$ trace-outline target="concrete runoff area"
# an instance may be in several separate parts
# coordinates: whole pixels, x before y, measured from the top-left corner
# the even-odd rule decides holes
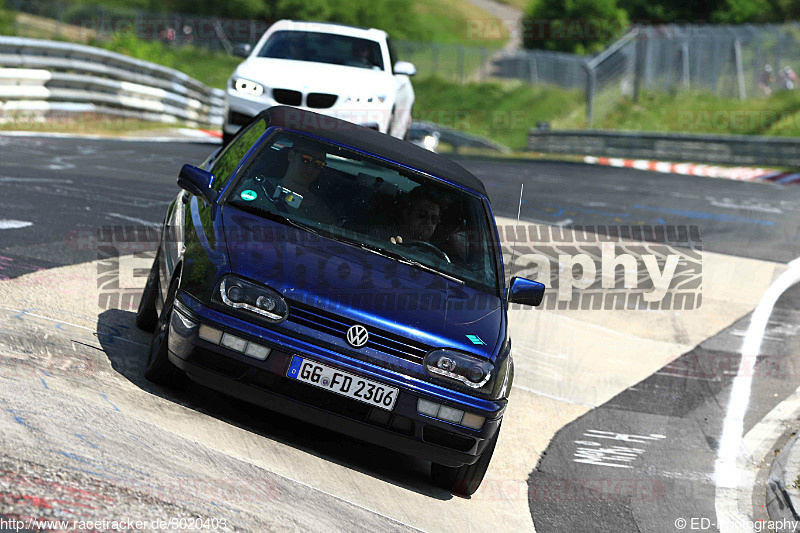
[[[8,426],[15,429],[0,441],[7,461],[37,469],[62,470],[82,476],[101,475],[108,483],[137,491],[128,504],[134,513],[141,498],[157,498],[153,509],[171,513],[192,512],[211,517],[222,514],[243,529],[308,527],[315,529],[371,524],[374,530],[421,529],[426,531],[487,530],[501,523],[514,532],[533,529],[525,482],[555,433],[565,425],[638,382],[751,311],[770,282],[786,267],[779,263],[703,252],[703,303],[699,309],[683,311],[571,311],[511,310],[510,317],[516,367],[515,385],[494,459],[481,489],[469,500],[455,498],[427,482],[425,464],[254,408],[197,386],[185,394],[173,394],[146,382],[142,376],[149,336],[135,327],[133,310],[98,309],[97,261],[36,272],[0,282],[4,330],[0,334],[2,396]],[[182,481],[206,487],[201,491],[187,490]],[[748,289],[741,288],[742,273],[747,271]],[[97,515],[108,515],[100,500]],[[514,220],[499,218],[498,224],[513,224]]]

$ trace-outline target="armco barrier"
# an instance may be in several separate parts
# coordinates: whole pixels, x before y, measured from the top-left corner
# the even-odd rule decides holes
[[[223,123],[225,110],[224,91],[210,88],[179,71],[91,46],[34,39],[0,36],[0,120],[21,115],[45,115],[56,112],[60,113],[87,112],[165,122],[185,122],[191,125],[209,125],[218,126]]]
[[[800,166],[800,139],[758,136],[741,136],[640,132],[614,132],[591,130],[569,130],[561,131],[530,129],[527,149],[536,152],[651,159],[670,161],[683,161],[722,164],[744,164],[790,166]]]

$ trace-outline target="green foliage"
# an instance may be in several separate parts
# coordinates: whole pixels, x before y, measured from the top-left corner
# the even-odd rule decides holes
[[[471,21],[487,21],[492,18],[488,13],[465,0],[439,0],[432,2],[425,0],[186,0],[64,0],[62,14],[65,20],[72,21],[88,20],[97,17],[101,10],[105,18],[133,18],[137,12],[168,13],[177,13],[195,16],[210,16],[240,19],[277,20],[283,18],[299,20],[331,22],[363,27],[384,28],[393,38],[425,41],[456,42],[464,43],[475,40],[468,36],[468,27]],[[494,42],[505,41],[505,35],[489,39]]]
[[[416,99],[413,119],[432,122],[451,128],[485,136],[513,148],[523,147],[527,141],[527,130],[541,121],[550,121],[582,105],[583,98],[580,90],[567,90],[546,86],[534,86],[513,82],[489,82],[461,85],[435,77],[414,80]]]
[[[230,75],[241,60],[235,57],[230,57],[223,53],[212,52],[202,48],[191,46],[170,46],[158,41],[148,41],[139,39],[131,34],[116,34],[112,41],[92,42],[90,44],[101,47],[136,58],[174,68],[181,71],[211,87],[224,88]]]
[[[706,92],[680,92],[676,93],[644,92],[638,104],[628,98],[618,101],[604,119],[594,122],[592,126],[601,129],[641,131],[671,131],[687,133],[793,136],[800,136],[800,91],[778,91],[768,98],[741,101],[737,98],[722,98]],[[581,128],[585,126],[584,117],[576,115],[568,118],[563,117],[553,123],[555,128]]]
[[[622,34],[628,24],[627,12],[617,6],[616,0],[535,0],[529,5],[523,25],[523,39],[525,47],[577,53],[592,53],[600,51],[606,45]]]
[[[9,35],[14,33],[14,28],[15,14],[11,11],[4,9],[5,0],[0,0],[0,35]]]

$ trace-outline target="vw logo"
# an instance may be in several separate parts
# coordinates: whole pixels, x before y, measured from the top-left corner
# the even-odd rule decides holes
[[[346,336],[347,343],[356,348],[362,348],[368,341],[369,335],[367,330],[364,326],[356,324],[347,329]]]

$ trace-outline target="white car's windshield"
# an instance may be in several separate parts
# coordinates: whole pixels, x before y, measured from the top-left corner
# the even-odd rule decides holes
[[[299,31],[277,31],[271,35],[258,53],[259,57],[284,59],[324,63],[377,70],[384,70],[384,64],[380,44],[372,40],[327,33]]]
[[[499,294],[495,243],[492,237],[488,211],[479,197],[424,176],[343,148],[294,134],[278,133],[249,160],[226,195],[226,203],[272,219],[282,219],[335,239],[342,240],[400,261],[412,262],[454,280],[493,294]]]

